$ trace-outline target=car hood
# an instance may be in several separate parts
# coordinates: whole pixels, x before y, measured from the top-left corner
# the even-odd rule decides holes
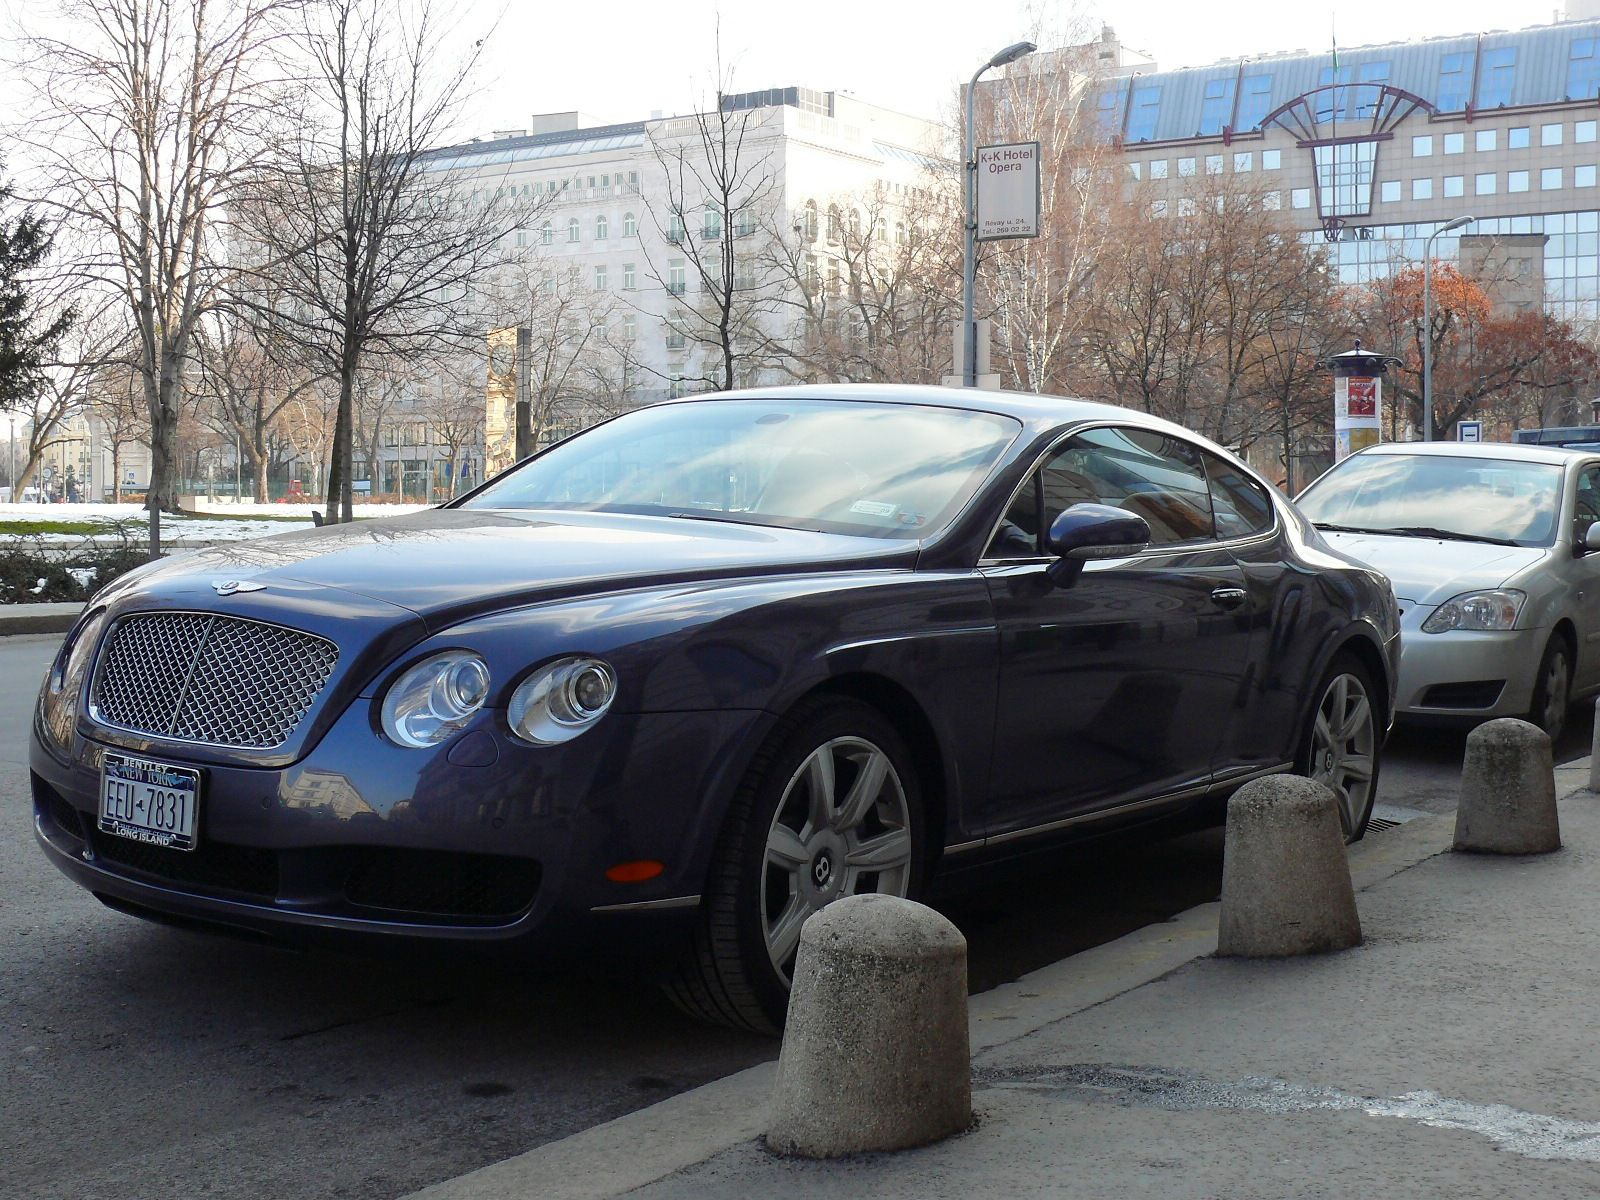
[[[1546,548],[1505,547],[1486,543],[1436,539],[1416,536],[1346,533],[1323,530],[1321,535],[1337,549],[1380,570],[1390,578],[1397,598],[1406,603],[1433,606],[1466,591],[1498,587],[1549,553]]]
[[[485,611],[569,595],[685,579],[875,566],[912,566],[916,559],[917,543],[691,519],[588,513],[433,509],[401,517],[356,522],[215,546],[165,562],[139,580],[148,589],[203,577],[208,592],[217,582],[291,583],[354,593],[417,613],[433,628]]]

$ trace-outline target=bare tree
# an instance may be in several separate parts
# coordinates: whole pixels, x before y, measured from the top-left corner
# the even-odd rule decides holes
[[[826,198],[827,222],[811,220],[819,202],[809,199],[788,231],[775,222],[766,230],[764,271],[774,283],[774,308],[787,316],[767,350],[771,364],[798,380],[838,380],[937,383],[946,372],[948,334],[959,311],[960,250],[951,232],[960,219],[954,179],[931,172],[923,184],[893,195],[882,183],[861,194]]]
[[[137,364],[149,416],[152,464],[148,501],[152,552],[159,552],[161,510],[175,511],[175,448],[184,386],[198,323],[216,295],[214,225],[259,148],[272,91],[266,60],[278,17],[296,0],[68,0],[63,9],[71,32],[31,40],[29,71],[41,103],[27,138],[47,177],[40,199],[55,206],[89,239],[80,272],[115,284],[126,303],[136,338]]]
[[[752,249],[741,254],[741,243],[769,225],[780,197],[781,110],[740,106],[727,91],[728,76],[722,69],[719,42],[715,60],[717,91],[712,109],[657,123],[650,128],[650,150],[665,179],[660,196],[646,195],[646,212],[667,243],[666,253],[647,257],[649,276],[667,292],[668,306],[664,320],[670,338],[698,352],[681,376],[684,381],[712,391],[727,390],[748,379],[763,363],[762,348],[767,341],[761,317],[772,308],[766,287],[747,267],[758,258]]]
[[[256,331],[237,320],[227,316],[204,326],[197,339],[199,371],[195,391],[204,423],[234,442],[250,477],[255,501],[267,502],[270,469],[286,461],[289,447],[278,427],[280,415],[301,395],[319,384],[319,378],[284,355],[275,353],[257,337]]]
[[[413,358],[456,348],[483,335],[471,296],[482,272],[499,258],[499,240],[527,218],[521,206],[504,194],[458,195],[450,150],[438,148],[456,119],[476,49],[451,62],[450,15],[425,0],[397,11],[378,0],[329,0],[308,9],[295,41],[306,70],[297,136],[273,170],[259,174],[256,194],[240,215],[250,245],[259,259],[259,270],[239,302],[271,312],[337,387],[337,408],[327,472],[327,520],[351,520],[351,467],[358,380],[373,360]]]
[[[113,502],[122,502],[122,469],[124,448],[139,444],[148,444],[149,412],[139,371],[132,362],[117,362],[105,365],[97,374],[90,399],[92,412],[101,429],[103,440],[111,449],[111,489]]]

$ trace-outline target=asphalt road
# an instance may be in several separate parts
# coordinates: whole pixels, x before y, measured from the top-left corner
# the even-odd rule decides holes
[[[0,1198],[356,1198],[384,1200],[568,1134],[776,1054],[774,1042],[701,1027],[679,1017],[648,988],[433,963],[380,963],[297,953],[157,927],[106,910],[47,866],[32,840],[25,743],[35,688],[59,639],[21,636],[0,642],[0,828],[0,1098]],[[1216,896],[1220,881],[1221,833],[1212,829],[1147,844],[1108,842],[991,872],[947,889],[937,902],[969,936],[972,985],[978,991]],[[1450,810],[1462,751],[1461,734],[1401,732],[1391,743],[1379,792],[1385,812]],[[1590,728],[1584,717],[1558,747],[1562,760],[1586,753]]]

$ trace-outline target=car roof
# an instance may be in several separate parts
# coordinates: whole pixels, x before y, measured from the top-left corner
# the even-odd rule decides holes
[[[1427,455],[1447,457],[1482,458],[1538,463],[1565,464],[1595,456],[1594,450],[1503,442],[1468,443],[1450,442],[1392,442],[1366,448],[1358,453],[1362,456],[1387,455]]]
[[[699,393],[663,403],[757,399],[795,399],[893,403],[951,408],[1010,416],[1030,426],[1045,426],[1088,421],[1114,421],[1201,439],[1204,435],[1142,412],[1114,404],[1026,392],[919,385],[843,383],[754,388],[714,393]]]

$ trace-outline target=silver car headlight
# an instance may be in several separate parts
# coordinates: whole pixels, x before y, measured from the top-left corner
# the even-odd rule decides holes
[[[580,656],[565,658],[548,664],[534,672],[517,687],[508,704],[507,715],[511,731],[522,740],[538,745],[555,745],[577,737],[598,722],[612,704],[617,690],[616,676],[611,667],[600,659]]]
[[[447,651],[426,659],[407,670],[387,690],[381,706],[381,719],[384,733],[397,744],[418,748],[433,746],[456,734],[482,707],[489,693],[490,674],[484,659],[469,651]]]
[[[1513,629],[1526,599],[1526,593],[1513,589],[1494,589],[1461,594],[1439,605],[1420,627],[1424,633],[1438,633],[1453,630],[1498,631]]]
[[[77,628],[64,644],[53,663],[41,689],[40,702],[44,728],[56,745],[64,749],[69,748],[78,712],[78,704],[84,676],[92,660],[105,614],[103,610],[93,614]]]

